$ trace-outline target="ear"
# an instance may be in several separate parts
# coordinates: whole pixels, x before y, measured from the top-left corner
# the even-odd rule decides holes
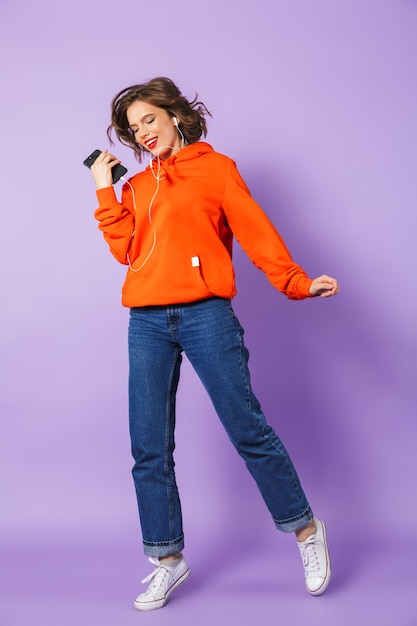
[[[174,126],[178,127],[178,121],[176,117],[174,117],[172,118],[174,125]]]

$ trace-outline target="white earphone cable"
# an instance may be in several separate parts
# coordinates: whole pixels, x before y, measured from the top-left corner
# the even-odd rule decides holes
[[[155,199],[159,191],[160,185],[160,180],[164,180],[165,176],[161,178],[160,174],[161,170],[161,164],[159,154],[157,156],[158,165],[156,175],[153,169],[153,160],[151,155],[149,166],[156,181],[156,188],[149,205],[148,210],[148,220],[153,230],[153,242],[150,251],[141,265],[137,268],[133,268],[129,254],[126,255],[130,271],[135,272],[135,273],[140,271],[148,261],[152,254],[156,246],[157,236],[156,230],[151,218],[152,207]],[[127,179],[122,177],[120,178],[130,186],[132,193],[132,198],[135,215],[135,220],[137,209],[134,188]],[[181,137],[181,145],[179,149],[183,148],[185,144],[184,136],[179,127],[176,123],[176,127]],[[169,148],[175,150],[176,148],[172,146],[164,146],[160,149]],[[134,238],[135,234],[135,229],[130,237]]]
[[[154,225],[152,221],[151,213],[153,204],[159,190],[160,180],[159,176],[156,178],[157,182],[156,189],[153,195],[148,208],[148,219],[151,226],[153,230],[153,242],[150,251],[141,265],[137,268],[133,268],[130,258],[129,254],[127,252],[127,259],[130,270],[135,273],[140,271],[148,261],[154,250],[156,245],[157,237],[156,230]],[[132,191],[132,195],[134,210],[136,216],[136,204],[135,195],[133,187],[130,182],[126,180],[130,187]],[[132,240],[135,235],[135,229],[132,234]]]

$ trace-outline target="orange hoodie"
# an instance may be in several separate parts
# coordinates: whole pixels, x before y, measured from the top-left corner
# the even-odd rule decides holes
[[[309,289],[312,282],[300,266],[294,263],[280,235],[259,206],[252,198],[233,161],[229,158],[216,152],[206,142],[198,142],[185,147],[165,161],[160,161],[160,181],[156,180],[158,161],[130,179],[134,192],[134,199],[128,183],[123,186],[121,204],[117,200],[113,187],[97,190],[99,207],[94,214],[112,253],[118,261],[129,266],[122,292],[122,304],[128,307],[134,307],[192,302],[212,296],[232,299],[236,293],[232,255],[233,234],[255,265],[264,271],[271,283],[290,299],[302,299],[310,296]]]

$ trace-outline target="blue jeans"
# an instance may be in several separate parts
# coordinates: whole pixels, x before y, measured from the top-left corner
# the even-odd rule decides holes
[[[173,453],[174,449],[175,402],[182,358],[181,353],[185,353],[210,396],[216,411],[230,438],[254,479],[278,529],[287,532],[293,532],[305,526],[314,518],[294,467],[284,446],[274,431],[267,423],[258,401],[252,392],[248,367],[248,352],[243,343],[243,330],[234,313],[229,299],[213,298],[189,304],[133,308],[130,313],[129,334],[129,409],[132,452],[135,463],[132,471],[137,496],[145,555],[161,557],[175,554],[184,548],[184,540],[180,500],[175,477]]]

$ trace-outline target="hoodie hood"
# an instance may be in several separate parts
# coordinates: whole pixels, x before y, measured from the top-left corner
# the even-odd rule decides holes
[[[165,160],[154,157],[151,162],[154,174],[159,167],[168,177],[170,173],[174,173],[177,164],[187,161],[195,159],[203,155],[214,152],[213,146],[205,142],[198,142],[184,146],[181,150],[180,150]],[[147,165],[146,170],[151,170],[151,165]]]

